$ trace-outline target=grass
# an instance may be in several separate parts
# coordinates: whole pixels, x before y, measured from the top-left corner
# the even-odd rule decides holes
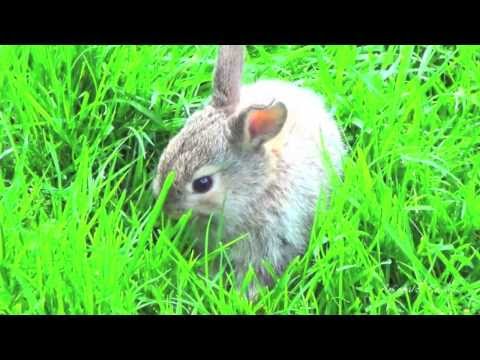
[[[205,276],[211,256],[226,258],[224,248],[199,259],[191,254],[188,213],[175,223],[162,216],[162,199],[154,203],[150,191],[151,176],[164,145],[181,128],[184,118],[198,108],[210,93],[216,47],[204,46],[0,46],[0,314],[480,314],[480,46],[251,46],[243,80],[248,83],[260,78],[279,78],[295,82],[321,93],[340,123],[351,149],[345,164],[345,179],[336,185],[331,208],[319,207],[307,254],[294,260],[273,290],[264,292],[258,302],[252,305],[228,286],[232,274],[224,271],[212,277]]]

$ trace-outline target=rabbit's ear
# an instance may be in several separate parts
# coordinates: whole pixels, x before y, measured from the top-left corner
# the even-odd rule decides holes
[[[228,125],[229,129],[229,141],[234,144],[241,145],[242,147],[257,148],[262,144],[276,136],[281,130],[287,118],[287,107],[281,102],[276,102],[265,107],[252,106],[243,111],[237,116],[230,117]]]
[[[214,75],[213,96],[212,105],[216,108],[224,108],[233,112],[234,108],[239,102],[240,94],[241,79],[243,67],[244,55],[244,46],[240,45],[222,45],[219,49],[217,62]]]

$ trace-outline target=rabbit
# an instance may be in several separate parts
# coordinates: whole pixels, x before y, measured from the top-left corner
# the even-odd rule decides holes
[[[241,45],[224,45],[219,47],[213,78],[213,95],[203,108],[191,115],[180,132],[170,140],[160,157],[153,183],[153,194],[157,196],[168,173],[174,170],[176,177],[164,204],[164,212],[175,217],[190,209],[195,217],[205,224],[210,215],[222,216],[225,241],[245,236],[232,246],[230,256],[239,285],[251,266],[261,286],[272,287],[274,278],[264,263],[269,263],[277,275],[281,275],[293,258],[304,253],[308,244],[319,194],[330,197],[331,183],[328,164],[336,175],[342,176],[342,163],[346,150],[340,130],[330,113],[326,111],[322,98],[312,91],[281,80],[260,80],[252,84],[241,85],[245,48]],[[249,299],[257,299],[259,286],[251,282],[246,294]]]

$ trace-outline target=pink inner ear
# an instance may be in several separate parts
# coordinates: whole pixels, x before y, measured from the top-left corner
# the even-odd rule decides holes
[[[274,131],[276,125],[275,120],[275,116],[273,116],[272,112],[267,110],[254,111],[254,112],[250,114],[249,119],[249,132],[251,137],[254,138],[259,135],[267,134]]]

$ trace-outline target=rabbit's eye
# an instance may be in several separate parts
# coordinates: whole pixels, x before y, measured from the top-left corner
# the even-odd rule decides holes
[[[193,190],[198,193],[204,193],[210,190],[213,184],[213,180],[211,176],[205,176],[194,180],[193,185]]]

